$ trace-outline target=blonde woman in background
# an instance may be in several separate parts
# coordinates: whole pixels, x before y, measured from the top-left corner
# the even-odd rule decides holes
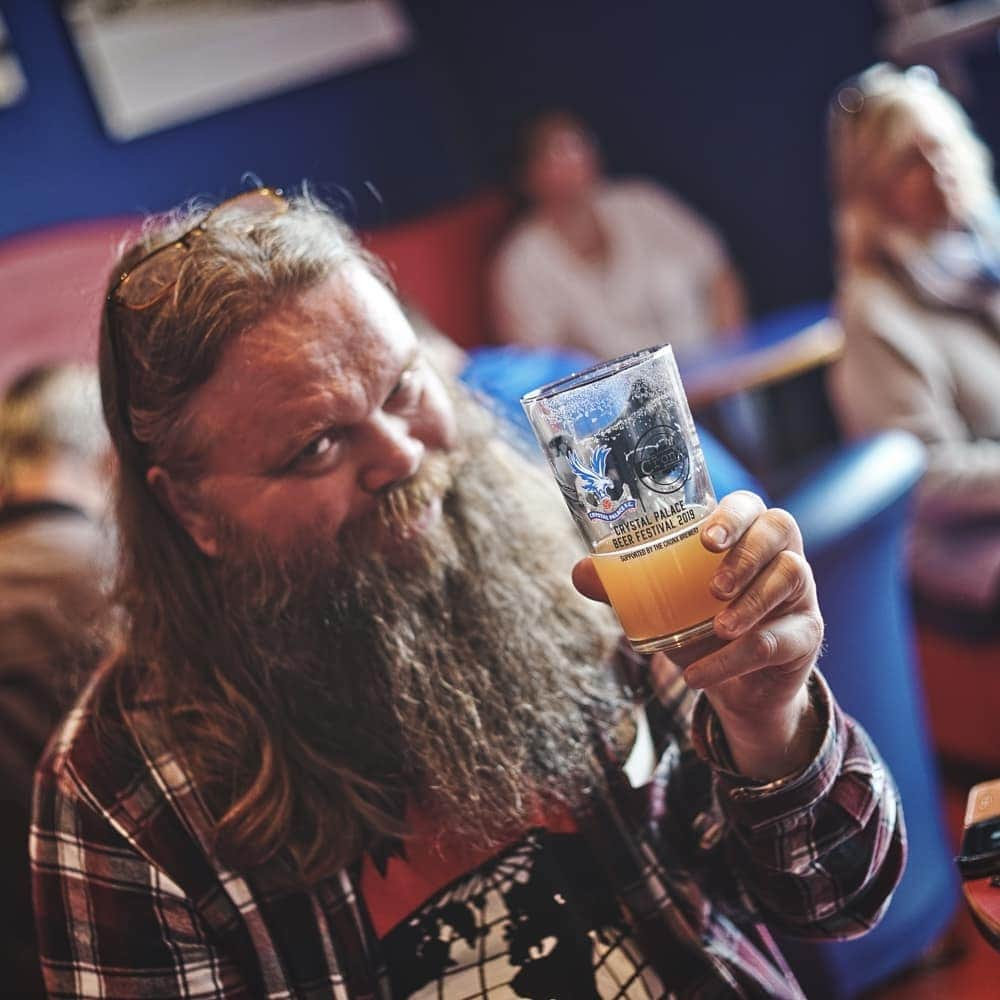
[[[831,397],[845,432],[858,437],[885,428],[902,428],[922,438],[929,450],[929,467],[918,492],[911,548],[911,572],[918,591],[935,602],[985,612],[996,607],[1000,590],[1000,223],[990,155],[957,102],[939,87],[931,71],[918,67],[904,72],[880,63],[840,88],[832,104],[830,120],[831,160],[839,270],[837,309],[847,337],[844,359],[831,373]]]

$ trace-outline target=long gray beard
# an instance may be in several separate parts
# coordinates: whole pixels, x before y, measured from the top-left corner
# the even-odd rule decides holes
[[[554,487],[528,461],[483,437],[456,460],[430,459],[417,479],[387,495],[368,523],[350,528],[350,539],[370,539],[404,523],[432,496],[444,492],[444,518],[428,532],[384,552],[367,551],[356,541],[318,546],[315,530],[281,555],[263,550],[228,526],[234,551],[253,553],[237,565],[224,560],[223,586],[240,655],[253,658],[298,734],[316,754],[363,775],[382,804],[416,795],[423,807],[447,817],[450,830],[490,842],[547,805],[575,805],[593,786],[591,758],[594,729],[610,726],[622,711],[621,695],[604,666],[619,633],[609,612],[576,594],[568,571],[581,549]]]

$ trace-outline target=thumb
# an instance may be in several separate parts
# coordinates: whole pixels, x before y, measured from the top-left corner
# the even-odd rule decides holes
[[[592,558],[587,556],[576,563],[572,571],[572,581],[577,590],[584,596],[592,600],[599,601],[605,603],[610,603],[604,587],[598,575]]]

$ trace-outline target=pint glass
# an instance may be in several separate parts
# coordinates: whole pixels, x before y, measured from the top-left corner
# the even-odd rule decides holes
[[[599,576],[630,643],[641,652],[678,649],[712,634],[713,617],[726,605],[710,593],[709,582],[723,556],[703,547],[698,529],[717,503],[670,346],[643,350],[545,385],[522,397],[521,402],[573,518],[590,549]]]

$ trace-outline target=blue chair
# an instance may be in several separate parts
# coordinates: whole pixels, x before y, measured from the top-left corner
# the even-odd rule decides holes
[[[909,863],[881,924],[865,937],[845,942],[783,942],[787,956],[812,1000],[851,998],[913,963],[948,925],[958,906],[958,883],[942,821],[940,789],[930,749],[903,570],[903,532],[908,499],[924,468],[924,451],[915,438],[893,431],[840,449],[777,501],[797,518],[815,574],[827,629],[827,650],[820,665],[841,705],[865,727],[891,769],[903,799],[909,842]],[[585,356],[507,348],[475,351],[463,379],[488,396],[529,435],[518,401],[522,393],[591,363]],[[717,495],[744,488],[766,495],[760,484],[704,429],[698,429]]]
[[[942,821],[940,788],[931,752],[902,557],[903,537],[909,495],[924,470],[924,452],[917,440],[901,432],[889,432],[842,449],[819,470],[780,500],[800,525],[816,578],[827,629],[827,650],[820,664],[843,708],[865,726],[892,771],[902,796],[909,840],[908,868],[879,927],[860,940],[786,948],[802,979],[817,981],[810,998],[850,998],[914,962],[948,927],[958,904],[958,883]]]

